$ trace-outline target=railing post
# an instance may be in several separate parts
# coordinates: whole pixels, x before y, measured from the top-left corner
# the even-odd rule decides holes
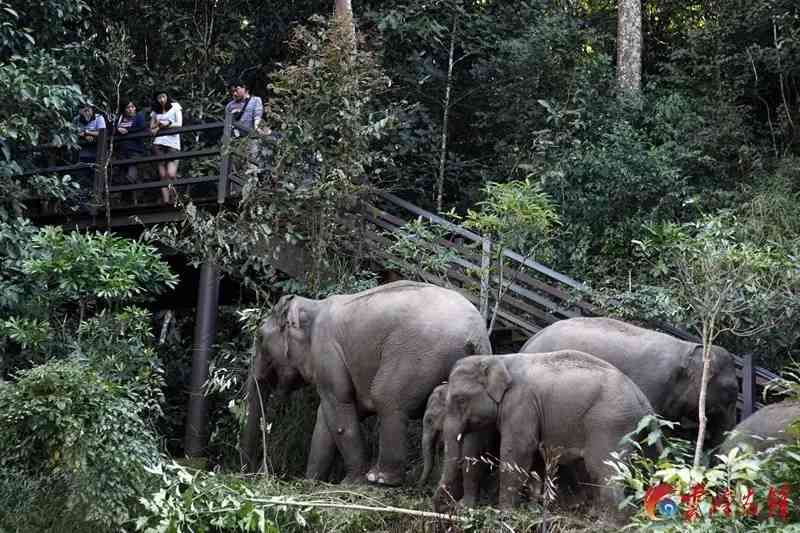
[[[107,170],[108,148],[108,136],[109,128],[98,130],[98,135],[96,139],[96,154],[94,180],[93,193],[93,203],[97,203],[102,197],[104,190],[105,178]]]
[[[483,237],[482,242],[481,269],[480,294],[480,313],[487,321],[489,317],[489,302],[491,254],[491,243],[490,239]]]
[[[223,204],[226,199],[228,184],[228,177],[230,170],[230,157],[229,153],[230,147],[230,141],[232,129],[232,113],[226,112],[224,121],[221,151],[221,157],[219,170],[218,195],[218,203]]]
[[[742,392],[743,402],[741,415],[742,421],[756,411],[755,399],[756,377],[754,362],[754,358],[752,353],[747,353],[743,355],[742,378]]]

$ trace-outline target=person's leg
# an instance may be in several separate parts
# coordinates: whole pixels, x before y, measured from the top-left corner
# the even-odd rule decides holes
[[[167,172],[169,180],[176,181],[177,177],[178,164],[178,160],[172,160],[167,163]],[[177,199],[177,191],[173,190],[169,195],[170,203],[175,204]]]
[[[126,178],[127,184],[134,184],[138,182],[138,169],[136,165],[129,165],[126,170]],[[132,200],[134,205],[138,205],[138,191],[130,191],[130,196]]]
[[[158,162],[158,169],[159,177],[160,181],[164,181],[168,180],[168,171],[166,162]],[[163,187],[160,189],[161,193],[162,203],[166,204],[169,203],[169,191],[168,187]]]

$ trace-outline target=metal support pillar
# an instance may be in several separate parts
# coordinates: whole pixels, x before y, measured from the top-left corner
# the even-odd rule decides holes
[[[216,325],[218,309],[220,275],[218,266],[209,261],[202,263],[198,291],[198,297],[193,347],[192,363],[185,437],[185,455],[189,457],[202,457],[205,452],[208,436],[208,403],[204,393],[204,385],[208,378],[209,361],[216,332]]]

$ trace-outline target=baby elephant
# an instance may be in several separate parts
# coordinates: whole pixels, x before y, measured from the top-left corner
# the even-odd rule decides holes
[[[472,506],[476,504],[480,489],[480,480],[483,475],[487,465],[481,464],[481,457],[488,453],[492,457],[497,455],[496,431],[493,427],[485,430],[464,435],[464,457],[471,459],[463,464],[462,472],[457,473],[463,478],[463,492],[458,492],[464,504]],[[422,449],[424,465],[419,481],[420,487],[426,483],[432,470],[436,449],[440,443],[445,419],[448,385],[445,381],[434,389],[428,400],[423,420]],[[455,490],[459,491],[459,480],[454,480]]]
[[[562,463],[583,459],[589,479],[601,499],[617,504],[618,492],[602,487],[612,470],[604,462],[619,445],[623,436],[633,431],[642,417],[653,414],[653,409],[645,396],[633,382],[613,366],[593,356],[572,349],[548,353],[466,357],[456,363],[450,375],[444,423],[445,465],[434,499],[434,507],[440,511],[447,510],[449,499],[460,491],[455,485],[465,453],[463,436],[475,431],[496,427],[500,434],[500,460],[499,505],[509,508],[518,502],[529,471],[541,449],[546,448],[560,454]]]
[[[720,453],[727,455],[730,450],[737,446],[741,447],[746,446],[758,451],[762,451],[778,444],[788,444],[798,442],[798,435],[792,433],[789,427],[793,422],[800,420],[800,401],[787,400],[782,402],[766,406],[754,413],[737,425],[724,442],[720,448]]]

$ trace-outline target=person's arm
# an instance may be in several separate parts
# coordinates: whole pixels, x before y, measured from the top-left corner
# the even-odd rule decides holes
[[[145,119],[143,113],[140,112],[135,115],[133,123],[127,132],[129,134],[141,132],[145,129]]]
[[[153,134],[157,133],[161,126],[157,118],[157,113],[155,112],[151,112],[150,125],[150,129]]]
[[[98,115],[92,122],[93,128],[87,128],[83,133],[83,137],[91,140],[95,140],[99,136],[100,130],[106,129],[106,124],[104,119],[102,115]]]
[[[169,127],[174,128],[178,128],[182,126],[182,112],[180,107],[177,106],[172,108],[170,114],[172,118],[170,121]]]

